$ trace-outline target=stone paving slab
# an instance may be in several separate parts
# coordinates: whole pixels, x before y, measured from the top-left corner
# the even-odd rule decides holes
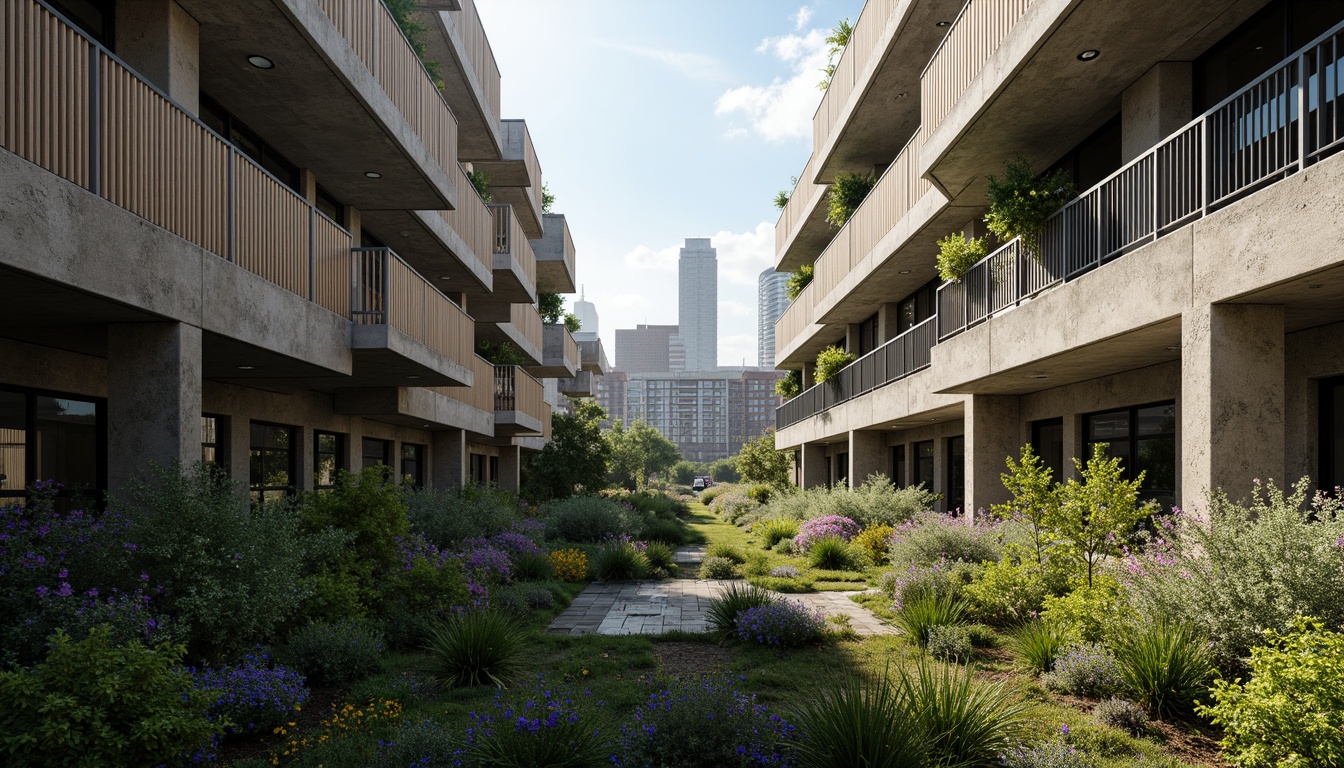
[[[636,582],[594,582],[575,598],[570,607],[556,617],[546,630],[551,633],[581,635],[586,634],[619,635],[644,634],[661,634],[672,631],[707,632],[706,612],[710,602],[735,581],[677,579],[668,581]],[[850,624],[858,635],[895,634],[895,629],[885,625],[870,611],[849,599],[855,592],[822,592],[780,596],[803,603],[807,608],[820,610],[826,616],[845,614],[850,616]]]
[[[706,547],[702,545],[697,546],[686,546],[678,547],[674,554],[674,563],[679,564],[686,564],[690,565],[702,563],[706,553]]]

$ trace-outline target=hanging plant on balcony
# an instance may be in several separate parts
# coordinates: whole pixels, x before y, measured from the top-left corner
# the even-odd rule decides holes
[[[838,173],[827,196],[828,205],[827,222],[835,228],[840,228],[846,223],[876,184],[877,178],[872,174]]]
[[[575,314],[568,312],[564,314],[563,322],[565,327],[571,334],[579,332],[581,328],[581,322]]]
[[[503,366],[521,365],[527,362],[521,351],[508,341],[497,344],[492,344],[484,339],[476,344],[476,351],[478,355],[494,365]]]
[[[986,237],[968,238],[958,231],[938,241],[939,251],[937,258],[937,267],[940,277],[945,281],[959,282],[965,273],[988,254],[988,243]]]
[[[814,265],[809,263],[801,265],[798,269],[791,273],[786,283],[786,293],[790,301],[794,301],[813,280],[814,272]]]
[[[538,292],[538,310],[545,324],[556,324],[562,322],[565,314],[564,310],[565,300],[561,294],[546,292]]]
[[[855,355],[836,346],[830,346],[820,352],[817,358],[814,378],[817,383],[822,383],[834,379],[839,372],[857,359]]]
[[[786,401],[790,400],[797,396],[801,393],[802,385],[801,371],[797,370],[788,370],[784,378],[777,380],[775,388],[777,394]]]
[[[1075,190],[1068,173],[1062,169],[1037,179],[1025,158],[1018,156],[1007,164],[1002,178],[989,176],[987,189],[990,210],[984,219],[989,229],[1003,244],[1020,237],[1025,252],[1040,261],[1040,239],[1049,218],[1074,196]]]

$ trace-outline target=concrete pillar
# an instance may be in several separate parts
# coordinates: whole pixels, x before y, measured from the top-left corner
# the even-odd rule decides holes
[[[199,24],[173,0],[116,0],[115,49],[118,56],[151,82],[167,93],[172,100],[193,114],[199,114]]]
[[[804,444],[799,447],[801,458],[801,478],[800,487],[807,489],[826,486],[829,480],[826,463],[826,451],[825,446],[813,444]]]
[[[802,389],[805,390],[815,385],[815,361],[809,361],[803,363],[801,371],[802,373]]]
[[[1283,486],[1284,424],[1284,316],[1282,306],[1217,304],[1188,309],[1182,316],[1182,359],[1180,408],[1181,468],[1178,496],[1184,509],[1203,509],[1208,490],[1221,488],[1233,498],[1246,497],[1257,477],[1263,482],[1271,478]]]
[[[431,441],[431,474],[430,481],[431,487],[440,488],[460,487],[468,481],[468,454],[465,430],[457,429],[433,431]]]
[[[314,430],[307,426],[296,425],[293,431],[295,442],[293,447],[296,469],[296,474],[293,480],[297,489],[307,491],[314,490],[314,461],[315,441]]]
[[[1066,414],[1063,418],[1063,477],[1058,480],[1078,479],[1078,473],[1073,461],[1075,457],[1083,461],[1087,459],[1084,448],[1085,436],[1083,432],[1083,417],[1079,414]]]
[[[1121,105],[1122,163],[1127,163],[1152,148],[1162,139],[1174,133],[1191,120],[1193,109],[1193,85],[1192,64],[1188,62],[1159,62],[1123,92]]]
[[[849,323],[846,328],[845,345],[846,350],[859,357],[862,346],[861,337],[862,325],[857,323]]]
[[[499,465],[499,476],[496,480],[498,487],[504,490],[515,491],[520,490],[521,458],[521,449],[518,445],[500,446]]]
[[[1006,457],[1018,457],[1021,446],[1021,433],[1018,396],[969,395],[965,401],[966,511],[976,515],[982,509],[988,512],[991,505],[1005,502],[1010,498],[999,476],[1006,470]]]
[[[850,431],[849,436],[848,457],[849,463],[848,472],[849,486],[853,488],[863,484],[870,475],[879,473],[885,476],[890,475],[890,450],[886,444],[883,433],[874,431]]]
[[[299,178],[298,180],[300,196],[310,203],[315,203],[317,199],[317,178],[315,173],[311,169],[302,168],[298,170]]]
[[[878,321],[879,345],[889,342],[899,334],[899,304],[894,302],[880,304],[878,311]]]
[[[949,512],[949,501],[947,497],[949,490],[947,486],[947,439],[940,435],[933,439],[934,446],[933,459],[933,475],[932,488],[928,489],[942,498],[935,504],[936,511]]]
[[[118,324],[109,326],[107,374],[108,414],[108,476],[110,488],[114,490],[146,469],[151,461],[166,467],[176,461],[188,467],[201,459],[201,358],[202,330],[179,322]]]

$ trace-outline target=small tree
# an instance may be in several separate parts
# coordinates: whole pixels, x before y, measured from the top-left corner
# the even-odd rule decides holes
[[[774,430],[768,430],[758,438],[744,444],[736,459],[736,469],[744,482],[753,483],[761,483],[781,488],[789,485],[789,476],[790,462],[787,453],[775,449]]]
[[[628,488],[642,488],[651,476],[665,474],[682,458],[676,446],[653,427],[637,420],[627,427],[617,420],[606,436],[611,447],[610,474],[613,481]]]
[[[593,401],[573,400],[570,414],[558,414],[552,417],[552,436],[540,452],[532,456],[525,468],[523,485],[526,496],[535,501],[557,498],[566,498],[576,493],[593,493],[605,486],[611,446],[603,437],[599,422],[606,418],[606,412]]]
[[[802,381],[801,370],[789,370],[784,377],[776,382],[775,390],[780,397],[787,401],[797,396],[801,393],[802,387]]]
[[[538,310],[545,324],[556,324],[564,321],[565,309],[565,299],[561,294],[546,292],[538,292]]]
[[[1085,569],[1087,576],[1087,589],[1092,589],[1095,569],[1104,558],[1119,554],[1121,543],[1147,514],[1147,507],[1137,505],[1138,491],[1144,472],[1132,481],[1124,480],[1120,459],[1106,457],[1107,443],[1094,444],[1092,456],[1085,465],[1075,457],[1073,460],[1082,481],[1071,478],[1059,489],[1059,503],[1050,507],[1044,521],[1058,536],[1062,549]]]
[[[1055,538],[1055,533],[1047,525],[1057,518],[1061,486],[1053,481],[1052,470],[1034,453],[1031,444],[1022,447],[1020,463],[1015,463],[1011,456],[1006,459],[1008,472],[1000,475],[1003,485],[1014,496],[1010,503],[992,506],[992,512],[995,516],[1017,522],[1029,530],[1037,564],[1043,566],[1045,550]]]
[[[791,273],[786,283],[786,294],[791,302],[795,300],[812,281],[814,274],[814,265],[810,263],[800,265],[798,269]]]

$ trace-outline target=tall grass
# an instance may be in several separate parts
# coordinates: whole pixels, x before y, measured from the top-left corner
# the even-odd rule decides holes
[[[856,559],[849,545],[844,539],[837,536],[833,536],[816,540],[812,545],[808,553],[809,562],[812,567],[830,570],[848,570],[857,566]]]
[[[927,646],[931,630],[935,627],[956,625],[964,622],[967,610],[966,604],[947,595],[927,594],[906,603],[897,613],[896,621],[898,626],[915,642],[922,648]]]
[[[819,695],[805,697],[793,711],[791,718],[803,736],[794,749],[800,764],[809,768],[849,768],[854,765],[869,768],[908,768],[926,765],[928,760],[928,739],[917,719],[911,716],[911,700],[907,687],[884,671],[880,679],[868,680],[855,676],[842,677],[828,684]]]
[[[737,628],[737,619],[742,612],[751,608],[771,605],[779,599],[768,591],[751,585],[734,583],[729,585],[720,596],[710,601],[706,614],[707,622],[711,631],[723,638],[735,635]]]
[[[1183,716],[1191,711],[1196,697],[1206,691],[1213,669],[1213,661],[1208,641],[1192,628],[1163,618],[1122,634],[1115,644],[1115,653],[1122,679],[1141,704],[1157,717]]]
[[[427,671],[435,682],[446,687],[492,685],[503,686],[517,674],[525,654],[523,635],[516,621],[494,610],[464,612],[432,625],[428,631],[429,639],[425,649],[428,654]]]
[[[1061,623],[1039,619],[1035,619],[1022,625],[1009,635],[1007,645],[1021,660],[1025,668],[1036,673],[1044,673],[1052,670],[1054,662],[1068,642],[1068,626]]]
[[[622,581],[639,580],[645,576],[648,566],[645,556],[630,544],[625,542],[611,542],[600,547],[594,556],[593,567],[597,578],[606,581]]]
[[[909,696],[911,716],[928,736],[932,763],[940,768],[975,768],[999,765],[999,755],[1004,754],[1023,732],[1027,705],[1015,700],[1004,682],[989,684],[976,683],[971,668],[940,664],[922,656],[913,667],[902,671],[902,679]]]

